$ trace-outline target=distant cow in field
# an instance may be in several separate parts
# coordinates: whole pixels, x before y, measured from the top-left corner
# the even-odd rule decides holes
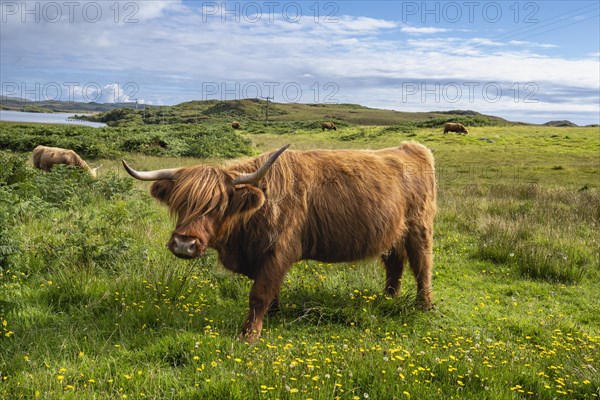
[[[337,128],[336,125],[332,122],[323,122],[321,126],[322,127],[322,131],[326,130],[324,129],[331,130],[335,130],[336,132]]]
[[[62,164],[79,167],[88,171],[91,176],[95,178],[97,175],[97,170],[101,167],[91,168],[74,150],[38,145],[33,151],[33,162],[34,166],[45,171],[50,171],[53,165],[58,164]]]
[[[279,292],[287,272],[296,261],[306,259],[333,263],[380,257],[386,268],[385,293],[392,296],[398,294],[405,261],[408,260],[417,284],[417,301],[425,310],[432,307],[433,222],[436,209],[436,186],[433,155],[425,146],[412,142],[403,142],[400,146],[375,151],[339,150],[285,151],[288,146],[270,154],[264,154],[254,159],[225,167],[202,165],[142,172],[133,169],[123,160],[123,165],[130,175],[139,180],[154,181],[150,189],[151,195],[166,205],[177,221],[167,246],[174,255],[183,258],[200,258],[209,247],[217,251],[221,263],[229,270],[245,275],[254,281],[250,292],[249,311],[240,337],[252,343],[260,336],[265,315],[269,309],[277,309]]]
[[[239,122],[237,121],[233,121],[231,124],[232,128],[235,129],[240,129],[241,126]]]
[[[451,123],[449,122],[444,124],[444,134],[446,134],[449,132],[454,132],[459,133],[468,134],[468,132],[465,126],[460,123]]]

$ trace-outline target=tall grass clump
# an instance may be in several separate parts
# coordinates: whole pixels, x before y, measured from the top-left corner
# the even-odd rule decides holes
[[[486,228],[481,237],[476,254],[480,259],[509,265],[517,269],[522,275],[537,279],[565,283],[577,283],[593,269],[598,267],[598,261],[597,256],[583,246],[573,244],[567,239],[555,238],[551,241],[532,238],[528,239],[523,237],[522,228],[514,225],[492,224]]]
[[[495,186],[486,191],[486,214],[482,214],[478,217],[479,231],[479,239],[475,254],[478,259],[507,264],[515,268],[523,275],[535,279],[566,283],[576,283],[586,276],[595,275],[599,272],[598,239],[595,233],[600,227],[598,215],[599,194],[584,192],[574,192],[563,189],[545,189],[537,187]]]

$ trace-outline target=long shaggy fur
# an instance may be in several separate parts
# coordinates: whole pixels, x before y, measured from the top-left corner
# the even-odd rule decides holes
[[[223,266],[256,280],[250,296],[250,311],[243,333],[250,341],[258,337],[266,308],[276,299],[284,276],[294,261],[312,259],[328,262],[342,262],[380,256],[386,267],[386,292],[394,296],[399,289],[404,260],[408,258],[417,282],[419,300],[426,309],[432,307],[431,286],[433,222],[436,209],[436,191],[434,159],[430,150],[415,142],[404,142],[398,147],[374,151],[342,150],[285,151],[276,161],[263,179],[254,185],[233,186],[232,181],[238,176],[256,171],[268,158],[270,154],[264,154],[255,159],[222,168],[200,166],[181,168],[172,181],[161,180],[154,183],[151,190],[152,195],[167,204],[171,212],[179,217],[174,234],[201,238],[218,251]]]

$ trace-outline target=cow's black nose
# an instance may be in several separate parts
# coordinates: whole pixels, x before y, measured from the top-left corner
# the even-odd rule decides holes
[[[182,236],[173,235],[167,246],[173,254],[179,257],[184,258],[192,258],[197,257],[200,255],[198,251],[199,249],[197,239],[192,237]]]

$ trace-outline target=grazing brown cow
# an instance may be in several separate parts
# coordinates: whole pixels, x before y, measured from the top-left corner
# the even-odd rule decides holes
[[[231,124],[232,128],[235,129],[240,129],[240,125],[241,126],[239,122],[237,121],[233,121]]]
[[[454,132],[459,133],[468,134],[468,132],[465,126],[460,123],[451,123],[449,122],[444,124],[444,134],[447,134],[447,132]]]
[[[336,125],[332,122],[322,122],[322,131],[326,130],[324,129],[331,130],[337,130],[337,129]]]
[[[228,269],[254,279],[249,298],[249,312],[240,336],[253,343],[260,336],[264,317],[269,308],[277,307],[280,288],[287,272],[295,261],[307,259],[329,262],[347,262],[373,257],[381,257],[386,268],[385,292],[392,296],[399,292],[404,263],[407,256],[417,283],[417,300],[426,310],[432,307],[431,285],[433,221],[436,208],[436,187],[432,151],[417,143],[404,141],[400,146],[376,151],[342,150],[285,151],[287,146],[272,154],[264,154],[255,159],[223,168],[203,165],[143,172],[135,171],[122,161],[129,175],[141,180],[155,181],[150,189],[151,195],[168,206],[171,213],[177,216],[177,222],[168,244],[170,251],[178,257],[193,258],[202,256],[208,247],[216,249],[221,263]]]
[[[33,162],[34,166],[45,171],[50,171],[53,165],[58,164],[62,164],[79,167],[88,171],[93,178],[97,177],[97,171],[101,166],[92,169],[74,150],[38,145],[33,151]]]

